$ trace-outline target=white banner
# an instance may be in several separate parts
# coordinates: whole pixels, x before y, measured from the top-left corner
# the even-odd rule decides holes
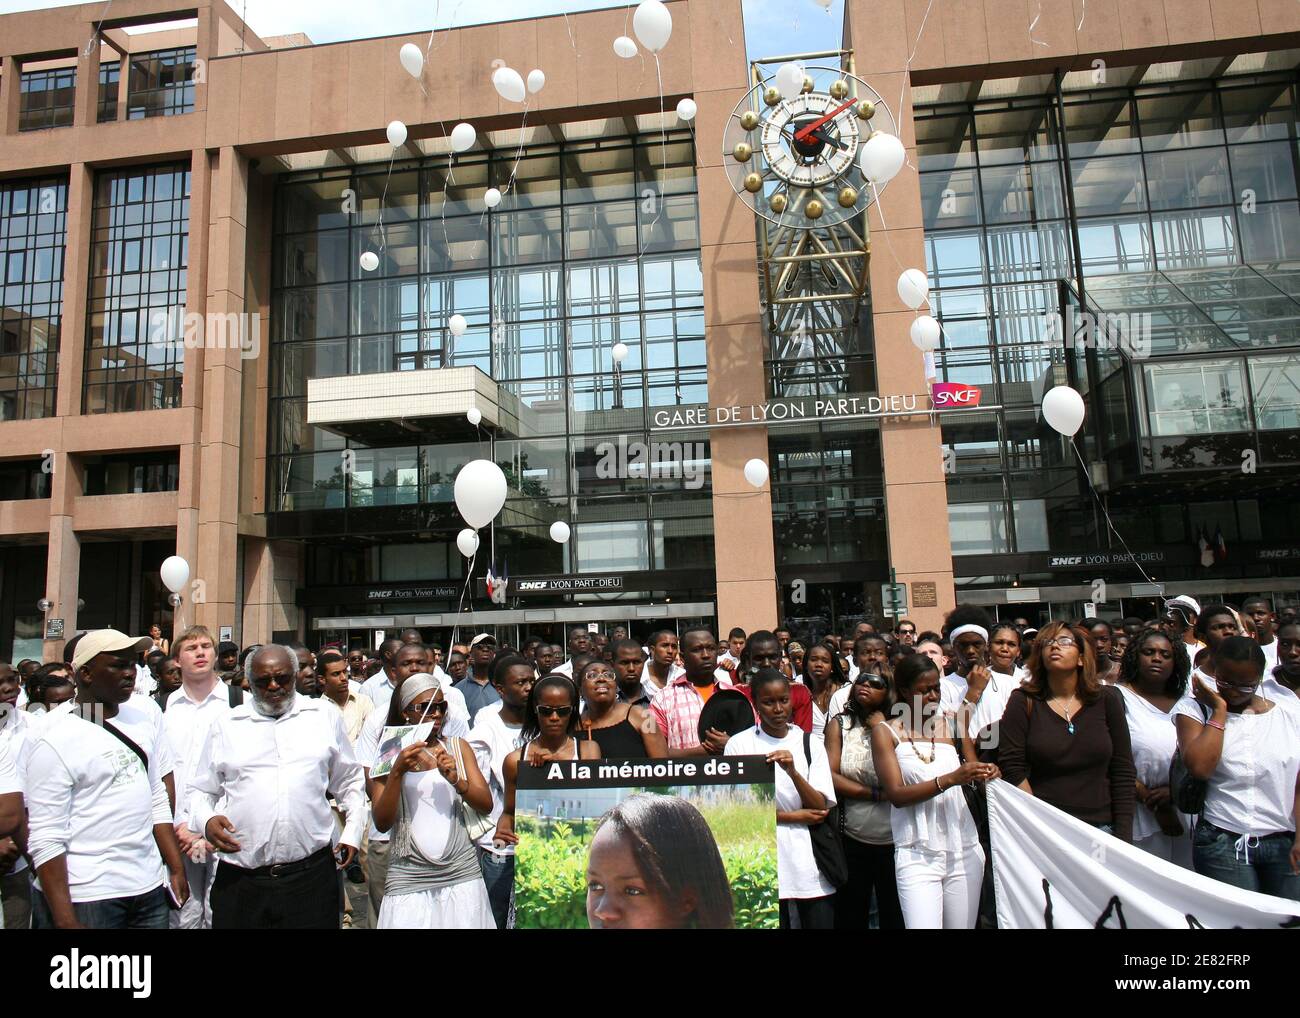
[[[998,779],[987,786],[998,923],[1004,929],[1084,928],[1181,929],[1274,928],[1300,924],[1300,902],[1240,889],[1170,863],[1123,842]]]

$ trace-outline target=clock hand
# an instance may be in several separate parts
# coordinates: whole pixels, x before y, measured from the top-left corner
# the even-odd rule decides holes
[[[837,117],[846,110],[856,105],[859,100],[852,98],[838,108],[799,130],[795,135],[796,140],[805,141],[814,131]]]
[[[811,133],[811,137],[816,138],[832,146],[841,150],[846,150],[847,146],[840,140],[825,133],[824,127],[815,129]]]

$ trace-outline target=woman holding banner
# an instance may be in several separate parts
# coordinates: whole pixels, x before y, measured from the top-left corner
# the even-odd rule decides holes
[[[1174,647],[1165,633],[1151,628],[1134,638],[1121,661],[1117,686],[1123,696],[1137,780],[1135,786],[1137,803],[1134,819],[1134,845],[1185,868],[1192,868],[1191,841],[1188,835],[1189,818],[1182,817],[1175,808],[1169,783],[1170,764],[1178,746],[1172,709],[1186,693],[1190,666],[1187,656]]]
[[[961,786],[999,777],[998,766],[969,759],[962,763],[951,718],[940,712],[940,672],[932,659],[920,653],[903,658],[893,674],[898,704],[889,723],[874,726],[871,737],[873,761],[887,800],[892,804],[891,826],[895,848],[895,870],[901,910],[907,929],[973,929],[979,908],[985,856],[979,842],[978,829]],[[961,708],[956,725],[968,725],[969,706]]]
[[[1006,780],[1071,815],[1125,841],[1132,842],[1136,774],[1121,692],[1098,681],[1092,640],[1083,628],[1057,621],[1045,625],[1039,633],[1029,660],[1030,679],[1010,696],[1000,724],[999,762]]]
[[[1214,678],[1194,680],[1193,697],[1185,697],[1174,709],[1178,743],[1182,758],[1191,776],[1207,782],[1203,811],[1193,837],[1193,860],[1195,871],[1235,886],[1300,901],[1300,842],[1296,835],[1300,820],[1300,711],[1284,709],[1258,693],[1267,662],[1260,646],[1249,637],[1229,636],[1217,646],[1213,663]]]
[[[407,678],[396,693],[403,723],[413,725],[430,724],[429,736],[400,750],[388,774],[370,779],[374,823],[381,832],[394,830],[378,929],[496,929],[496,925],[475,848],[468,833],[462,803],[487,814],[493,806],[491,793],[468,743],[458,738],[441,738],[448,707],[440,679],[421,674]]]

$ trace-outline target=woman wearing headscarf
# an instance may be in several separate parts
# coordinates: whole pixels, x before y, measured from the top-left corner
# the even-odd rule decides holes
[[[449,929],[496,929],[496,925],[474,845],[467,828],[465,806],[487,815],[492,809],[492,795],[469,745],[460,738],[441,738],[448,706],[440,679],[420,673],[407,678],[396,693],[395,710],[400,716],[399,724],[430,725],[428,736],[400,750],[388,775],[370,778],[374,822],[379,831],[394,831],[378,928]]]

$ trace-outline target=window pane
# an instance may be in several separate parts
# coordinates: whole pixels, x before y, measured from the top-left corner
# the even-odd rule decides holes
[[[1199,207],[1228,204],[1233,201],[1224,150],[1220,148],[1150,153],[1146,156],[1149,203],[1152,209]]]

